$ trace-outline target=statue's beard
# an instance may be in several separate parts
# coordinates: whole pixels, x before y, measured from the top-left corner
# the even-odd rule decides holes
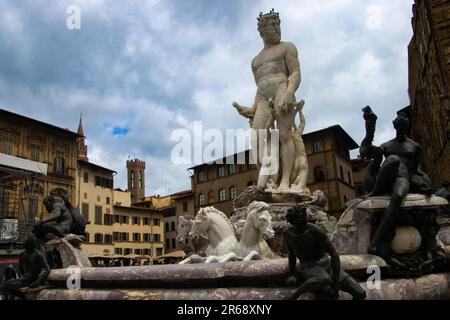
[[[278,44],[281,40],[281,34],[279,30],[275,28],[265,28],[265,29],[261,31],[261,36],[266,42],[274,44]]]

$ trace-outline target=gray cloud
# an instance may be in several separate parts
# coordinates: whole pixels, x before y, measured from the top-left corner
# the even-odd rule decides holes
[[[249,63],[263,45],[256,30],[256,17],[260,11],[268,11],[275,5],[268,1],[238,1],[214,2],[205,0],[189,1],[136,1],[80,0],[52,2],[38,0],[34,1],[1,1],[0,9],[0,104],[3,108],[74,130],[81,111],[91,160],[118,171],[116,186],[126,187],[125,162],[130,154],[147,161],[147,194],[166,193],[168,181],[172,186],[171,192],[191,187],[186,166],[175,166],[170,161],[170,151],[174,144],[169,138],[175,128],[191,127],[194,120],[202,120],[205,128],[247,128],[248,122],[237,114],[231,106],[233,99],[249,106],[253,102],[255,87]],[[306,99],[307,132],[340,123],[358,142],[364,137],[361,107],[370,104],[379,116],[376,142],[381,142],[393,136],[391,121],[396,111],[408,104],[407,85],[407,46],[412,34],[410,23],[412,1],[375,0],[371,1],[342,0],[338,1],[285,0],[277,2],[275,9],[281,13],[283,40],[295,43],[299,50],[302,70],[302,83],[296,97]],[[77,3],[82,11],[82,30],[67,30],[66,25],[66,7]],[[380,13],[378,25],[371,25],[371,7]],[[130,128],[126,135],[113,135],[114,126]]]

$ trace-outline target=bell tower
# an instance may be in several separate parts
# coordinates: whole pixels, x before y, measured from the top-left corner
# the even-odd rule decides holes
[[[85,143],[85,139],[82,122],[82,115],[81,113],[80,117],[78,129],[77,134],[78,132],[77,143],[77,156],[78,160],[82,160],[88,162],[87,149],[87,147]]]
[[[128,189],[131,193],[131,200],[132,204],[136,203],[140,201],[144,200],[145,194],[145,161],[137,159],[127,160]]]

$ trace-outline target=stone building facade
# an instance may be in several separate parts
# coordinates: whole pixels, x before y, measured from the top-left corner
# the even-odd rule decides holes
[[[24,172],[11,175],[6,179],[0,179],[0,219],[9,217],[16,219],[28,230],[37,220],[47,216],[46,210],[42,203],[43,198],[56,188],[62,188],[72,193],[71,201],[75,204],[76,198],[75,186],[76,182],[77,160],[77,133],[34,119],[5,110],[0,109],[0,155],[6,158],[15,159],[14,163],[25,162],[37,164],[44,164],[47,168],[47,173],[35,176],[25,176]],[[5,177],[2,170],[0,170],[0,178]],[[26,238],[26,231],[21,235]]]
[[[192,219],[195,217],[193,193],[190,189],[165,196],[158,196],[160,195],[145,197],[145,200],[135,204],[136,206],[150,208],[157,210],[162,214],[163,218],[162,222],[164,229],[164,249],[166,255],[177,251],[188,251],[193,248],[192,243],[189,239],[182,243],[177,240],[179,217],[182,216],[188,219]]]
[[[81,247],[96,265],[98,261],[109,262],[111,257],[126,265],[140,261],[141,264],[145,262],[154,263],[156,257],[164,254],[163,213],[157,210],[132,206],[132,196],[142,197],[145,189],[145,162],[139,160],[127,161],[128,174],[132,173],[133,185],[132,191],[125,191],[118,189],[114,189],[114,177],[117,172],[88,161],[87,147],[84,141],[84,134],[81,119],[78,130],[78,164],[76,180],[77,202],[81,212],[90,223],[86,226],[87,240]]]
[[[192,191],[194,195],[194,206],[196,214],[200,208],[206,206],[213,206],[223,212],[229,217],[233,211],[233,201],[246,187],[257,184],[258,176],[257,168],[251,159],[250,150],[227,157],[211,164],[206,163],[190,168],[193,172],[191,180]]]
[[[443,180],[450,181],[450,97],[449,93],[450,69],[450,2],[445,0],[435,0],[431,1],[421,0],[415,0],[413,7],[413,16],[412,20],[413,36],[408,47],[409,65],[409,93],[410,99],[411,137],[422,145],[422,155],[421,166],[429,175],[436,189]]]

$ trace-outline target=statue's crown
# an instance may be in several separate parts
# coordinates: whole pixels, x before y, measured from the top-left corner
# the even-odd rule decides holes
[[[261,11],[258,18],[257,16],[257,20],[259,21],[263,18],[278,17],[279,17],[279,12],[275,12],[273,8],[272,8],[270,12],[268,13],[263,14]]]

